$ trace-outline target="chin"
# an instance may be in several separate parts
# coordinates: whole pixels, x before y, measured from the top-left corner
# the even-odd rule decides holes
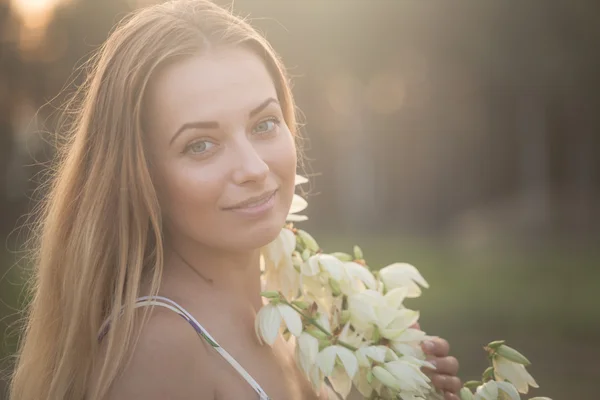
[[[237,251],[252,251],[264,247],[276,239],[283,228],[285,224],[285,220],[287,213],[280,215],[273,215],[266,219],[261,221],[257,221],[253,224],[244,228],[236,230],[236,234],[229,238],[231,245],[235,246]]]

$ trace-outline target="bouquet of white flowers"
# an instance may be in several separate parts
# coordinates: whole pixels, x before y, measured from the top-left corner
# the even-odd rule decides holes
[[[327,378],[333,389],[345,400],[353,386],[367,399],[399,399],[406,400],[440,398],[430,385],[430,379],[422,372],[421,367],[436,368],[426,361],[420,343],[429,338],[424,331],[413,328],[419,319],[419,312],[407,308],[403,305],[404,299],[419,297],[428,284],[415,267],[405,263],[395,263],[376,271],[369,268],[359,247],[355,246],[352,254],[337,252],[325,254],[310,234],[294,227],[293,223],[308,219],[296,213],[307,207],[306,201],[296,194],[286,224],[277,239],[262,249],[261,266],[263,273],[263,296],[269,301],[257,314],[255,326],[258,339],[272,346],[279,334],[295,344],[297,364],[318,392]],[[494,341],[485,346],[491,365],[483,374],[481,381],[467,381],[460,393],[461,399],[494,400],[520,400],[520,393],[528,393],[529,386],[538,387],[535,381],[525,368],[530,363],[524,356],[501,341]],[[307,182],[306,178],[297,176],[296,185]],[[529,400],[550,400],[545,397],[537,397]]]

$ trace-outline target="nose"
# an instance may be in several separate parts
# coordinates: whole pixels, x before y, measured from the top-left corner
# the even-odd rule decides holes
[[[267,178],[270,168],[250,141],[246,140],[242,140],[236,144],[236,151],[234,155],[235,161],[235,168],[233,172],[233,179],[236,184],[241,185],[253,182],[255,183],[264,181]]]

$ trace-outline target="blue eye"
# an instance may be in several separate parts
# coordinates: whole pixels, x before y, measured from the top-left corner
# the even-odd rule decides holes
[[[280,121],[276,118],[272,118],[261,121],[254,127],[253,132],[254,133],[262,134],[267,133],[274,131],[277,127]]]
[[[217,146],[215,144],[209,141],[205,140],[200,140],[190,144],[185,148],[185,152],[187,153],[198,154],[202,154],[206,152],[211,150],[214,146]]]

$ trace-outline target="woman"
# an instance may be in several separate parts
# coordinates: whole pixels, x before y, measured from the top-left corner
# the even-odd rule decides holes
[[[273,348],[260,345],[253,330],[255,314],[261,306],[259,249],[276,238],[287,216],[293,195],[296,164],[294,104],[283,67],[268,43],[243,21],[205,0],[180,0],[143,9],[118,26],[94,59],[81,104],[72,103],[76,116],[68,143],[58,160],[58,167],[40,221],[34,295],[12,386],[12,400],[67,399],[244,399],[249,398],[306,399],[318,397],[293,361],[293,353],[280,338]],[[429,350],[438,367],[432,382],[454,400],[460,385],[455,358],[448,357],[448,343],[439,339]],[[203,328],[228,352],[215,351]],[[162,296],[153,303],[141,296]]]

